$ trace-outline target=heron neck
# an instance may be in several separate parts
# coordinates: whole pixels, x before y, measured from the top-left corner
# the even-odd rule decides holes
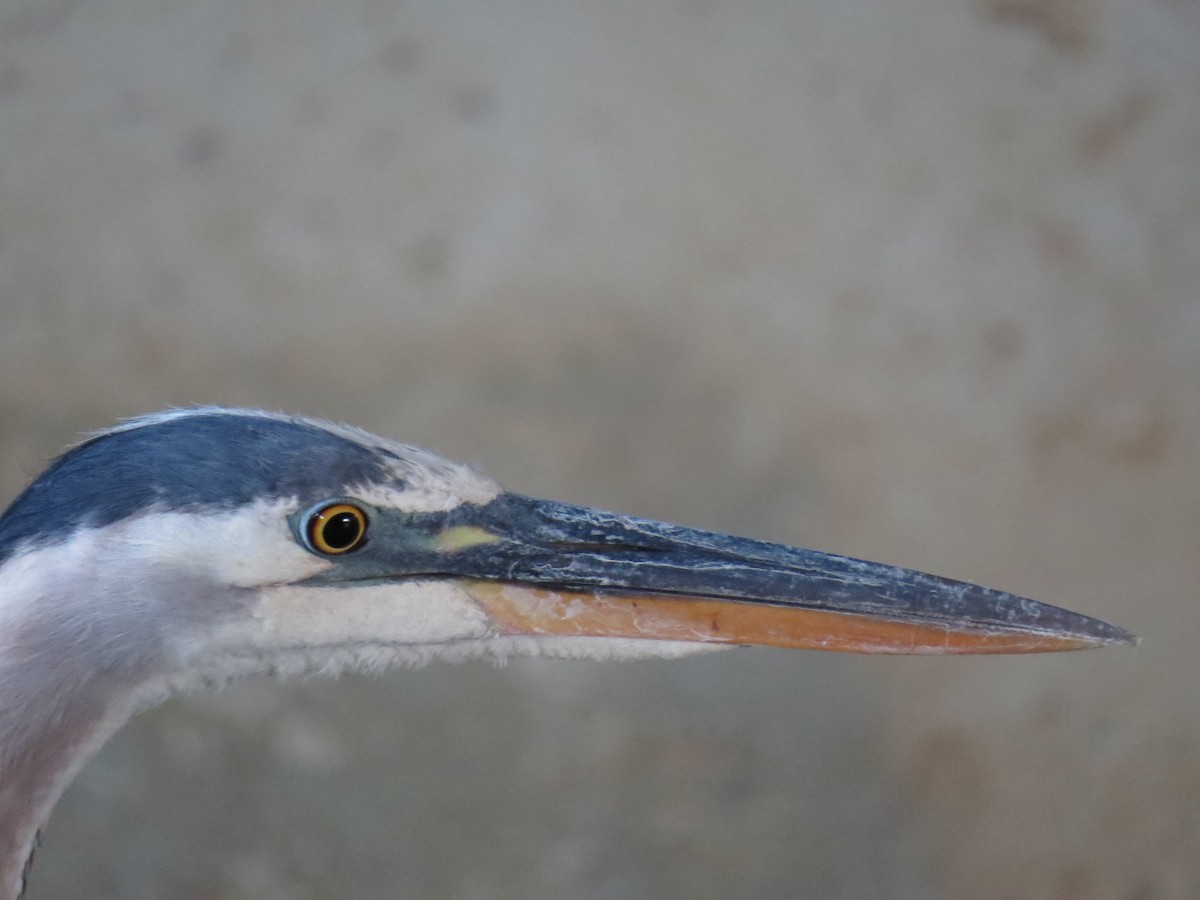
[[[138,682],[104,672],[93,672],[90,678],[52,652],[20,652],[10,644],[0,658],[0,900],[19,896],[36,843],[37,835],[66,786],[80,769],[141,705]]]
[[[76,685],[74,691],[43,712],[10,706],[0,707],[0,745],[5,749],[0,765],[0,900],[9,900],[20,895],[40,830],[67,785],[82,766],[132,714],[134,703],[115,698],[105,685]],[[6,695],[13,678],[11,670],[0,672],[0,681]]]
[[[115,619],[97,622],[96,610],[118,586],[89,578],[92,573],[61,575],[66,569],[54,567],[25,568],[19,559],[0,564],[0,900],[18,897],[38,833],[58,798],[77,771],[137,709],[157,700],[152,688],[159,661],[152,641],[146,654],[117,653],[111,638],[123,628]]]

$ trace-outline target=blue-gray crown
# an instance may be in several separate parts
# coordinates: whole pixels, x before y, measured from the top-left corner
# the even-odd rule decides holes
[[[388,462],[395,457],[390,451],[363,445],[310,421],[234,411],[213,410],[162,417],[97,435],[59,456],[0,516],[0,563],[22,545],[58,541],[81,527],[101,527],[148,510],[185,510],[233,508],[260,499],[293,497],[317,499],[346,493],[349,488],[373,482],[396,481]]]

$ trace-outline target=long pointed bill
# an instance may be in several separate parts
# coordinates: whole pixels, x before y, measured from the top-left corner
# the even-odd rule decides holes
[[[505,634],[600,636],[762,645],[869,653],[942,654],[1044,652],[1136,643],[1131,633],[1102,621],[1008,593],[905,569],[803,549],[734,537],[506,493],[486,505],[465,507],[425,520],[428,573],[460,578]]]

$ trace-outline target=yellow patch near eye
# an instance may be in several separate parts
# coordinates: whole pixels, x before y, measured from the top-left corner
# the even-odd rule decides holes
[[[440,551],[450,551],[463,549],[478,545],[496,542],[502,539],[499,536],[476,526],[455,526],[440,532],[434,539],[434,547]]]

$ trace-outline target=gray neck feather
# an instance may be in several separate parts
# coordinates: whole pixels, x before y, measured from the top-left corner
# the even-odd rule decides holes
[[[18,897],[36,836],[57,799],[74,774],[133,713],[165,698],[171,666],[171,636],[189,628],[187,610],[220,609],[222,593],[193,576],[142,578],[134,565],[112,576],[112,566],[82,572],[65,566],[36,578],[20,577],[18,557],[0,565],[0,788],[0,900]]]

